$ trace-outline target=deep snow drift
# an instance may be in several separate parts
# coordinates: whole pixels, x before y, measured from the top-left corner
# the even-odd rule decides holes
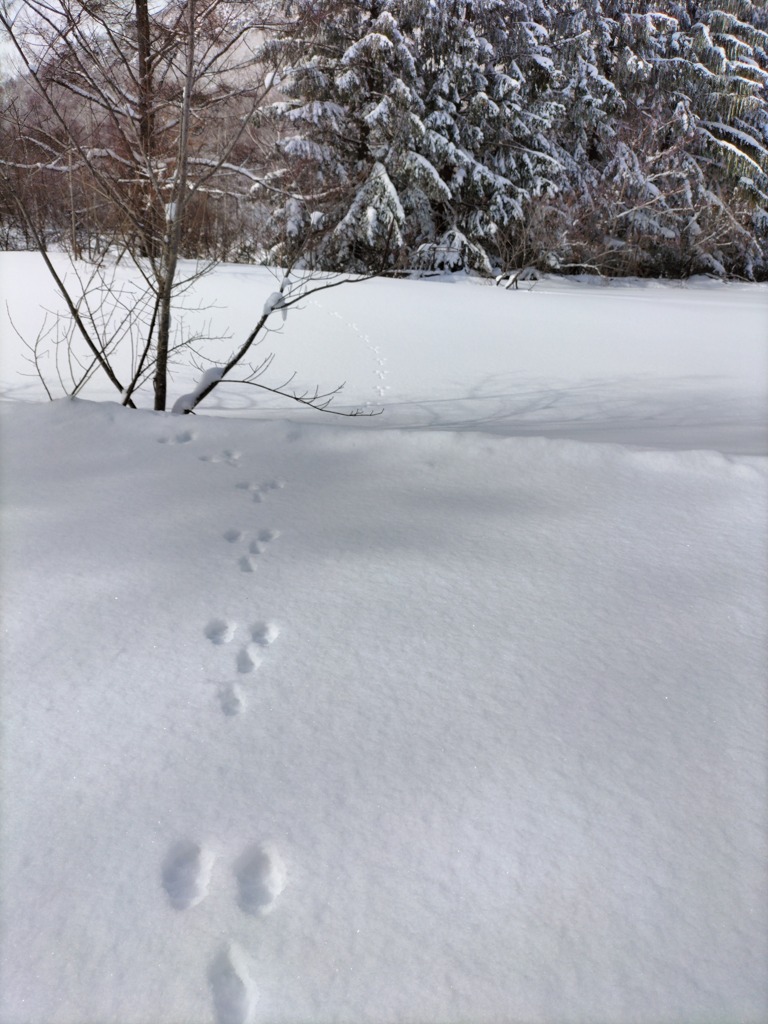
[[[223,392],[227,414],[179,418],[89,402],[27,403],[3,356],[2,451],[2,770],[0,1019],[9,1024],[213,1024],[290,1021],[762,1021],[768,1011],[768,925],[765,684],[767,484],[760,410],[765,349],[756,329],[765,290],[636,288],[622,305],[612,291],[571,285],[514,295],[480,286],[379,282],[330,293],[298,339],[289,316],[280,356],[323,386],[349,376],[349,402],[385,401],[383,417],[339,423],[271,401],[247,405],[236,388]],[[262,283],[257,270],[224,268],[218,295]],[[554,398],[532,411],[514,384],[513,372]],[[645,447],[568,440],[622,429]],[[515,339],[498,324],[501,309],[515,311]],[[695,434],[721,451],[683,450]],[[257,310],[275,289],[264,279]],[[178,394],[194,380],[180,368]],[[648,361],[626,339],[647,343]],[[612,336],[587,327],[613,322]],[[535,302],[536,335],[525,317]]]

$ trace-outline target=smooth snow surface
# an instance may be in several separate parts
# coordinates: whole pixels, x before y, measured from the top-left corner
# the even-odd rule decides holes
[[[274,352],[275,360],[263,382],[275,387],[297,374],[291,386],[300,391],[327,391],[347,382],[335,406],[385,408],[387,414],[370,425],[375,429],[414,428],[578,439],[671,448],[717,449],[731,454],[768,454],[768,286],[696,281],[687,284],[647,282],[586,282],[555,278],[523,285],[516,291],[450,277],[421,281],[369,281],[318,292],[293,309],[285,327],[277,315],[268,322],[274,329],[253,352],[255,364]],[[223,365],[270,305],[283,278],[262,268],[227,265],[201,280],[179,298],[179,317],[188,332],[212,339],[195,345],[214,365]],[[45,394],[10,324],[33,341],[49,310],[62,309],[37,253],[0,253],[0,336],[10,339],[0,350],[0,397],[44,399]],[[195,412],[205,414],[308,419],[322,426],[336,422],[247,385],[221,385]],[[186,359],[177,360],[170,397],[198,392],[201,373]],[[80,397],[118,400],[115,392],[104,378],[93,380]],[[52,384],[56,383],[51,340],[45,340],[41,362]],[[135,288],[135,279],[120,265],[116,284]],[[58,269],[74,285],[74,273],[62,259]]]
[[[554,1022],[761,1022],[768,1018],[768,851],[766,693],[768,469],[764,452],[764,289],[565,286],[518,294],[471,284],[374,282],[322,294],[323,305],[294,313],[274,348],[322,388],[347,377],[349,402],[384,401],[382,417],[341,422],[222,387],[215,415],[181,417],[86,401],[35,402],[34,382],[15,379],[19,345],[4,332],[2,372],[2,739],[0,770],[0,1020],[5,1024],[253,1024],[263,1022]],[[257,314],[274,285],[261,271],[229,267],[203,282],[242,326],[246,287]],[[194,390],[196,376],[180,367],[174,393]],[[3,257],[2,268],[20,274],[28,257]],[[623,433],[634,446],[583,441]]]

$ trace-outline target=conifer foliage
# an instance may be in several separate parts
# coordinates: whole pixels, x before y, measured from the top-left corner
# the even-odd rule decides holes
[[[284,5],[284,25],[266,49],[285,68],[280,97],[271,110],[292,198],[280,207],[273,223],[281,230],[277,252],[301,245],[319,264],[364,270],[385,251],[389,264],[439,269],[472,268],[487,273],[531,263],[552,269],[683,276],[698,272],[764,277],[768,272],[768,13],[750,0],[705,0],[701,4],[636,0],[366,0],[302,0]]]

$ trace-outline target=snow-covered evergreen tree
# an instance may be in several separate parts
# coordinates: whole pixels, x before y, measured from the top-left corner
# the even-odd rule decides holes
[[[765,15],[749,0],[707,0],[694,5],[673,2],[641,13],[625,13],[622,22],[623,37],[633,46],[633,58],[625,62],[625,93],[634,112],[634,136],[628,142],[635,173],[620,173],[624,183],[638,183],[623,199],[622,219],[637,235],[645,231],[654,245],[644,242],[649,272],[679,274],[706,271],[722,274],[729,270],[752,275],[765,265],[764,228],[760,250],[759,225],[768,204],[768,107]],[[618,166],[606,168],[616,178]]]
[[[741,262],[743,272],[751,276],[759,266],[768,270],[766,219],[768,215],[768,9],[749,0],[708,0],[697,7],[696,16],[686,40],[687,79],[679,94],[679,116],[696,141],[691,150],[712,195],[709,205],[717,220],[724,221],[718,246],[723,256],[713,255],[723,273],[727,264],[733,269]]]
[[[725,1],[694,4],[591,0],[585,5],[558,1],[556,48],[565,120],[558,128],[558,144],[563,146],[573,187],[558,205],[559,216],[549,221],[554,265],[591,264],[607,272],[682,275],[700,271],[760,273],[765,264],[766,100],[764,15],[748,0]]]
[[[395,262],[406,240],[406,208],[415,206],[408,190],[422,192],[439,187],[429,167],[410,156],[423,130],[415,64],[392,10],[393,4],[376,0],[301,1],[287,5],[285,27],[267,49],[280,55],[285,68],[280,88],[284,98],[272,108],[281,132],[279,148],[285,161],[285,185],[294,195],[277,212],[283,231],[280,251],[289,256],[300,251],[308,261],[331,267],[360,271]]]
[[[536,23],[524,0],[511,4],[496,0],[384,0],[380,3],[306,2],[292,5],[281,38],[269,45],[281,49],[287,68],[281,88],[287,99],[274,108],[284,130],[280,148],[293,167],[291,180],[306,201],[287,203],[281,209],[286,239],[309,241],[312,258],[326,265],[365,270],[377,263],[386,247],[390,263],[398,251],[420,266],[442,268],[472,267],[489,273],[499,257],[499,240],[510,225],[523,223],[526,203],[552,189],[559,165],[553,159],[544,102],[535,95],[551,72],[543,6]]]
[[[550,17],[551,93],[556,110],[552,131],[554,151],[561,165],[561,187],[555,200],[535,210],[529,226],[529,249],[526,258],[552,269],[581,264],[587,250],[592,260],[595,250],[603,247],[601,232],[595,216],[601,169],[615,151],[617,124],[625,114],[627,107],[618,84],[614,82],[616,67],[615,43],[617,27],[610,0],[555,0],[547,5]]]
[[[509,246],[509,236],[523,224],[530,201],[554,190],[559,167],[552,157],[552,145],[548,135],[552,111],[544,101],[552,71],[547,46],[546,12],[542,5],[496,0],[449,0],[441,4],[426,0],[409,5],[416,14],[413,30],[414,50],[424,89],[424,152],[450,191],[450,201],[435,208],[435,239],[421,245],[416,258],[424,265],[442,267],[472,266],[487,272],[502,259]]]

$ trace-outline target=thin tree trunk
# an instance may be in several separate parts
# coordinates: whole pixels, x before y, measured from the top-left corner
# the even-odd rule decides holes
[[[187,195],[191,98],[195,75],[195,55],[196,35],[195,30],[196,0],[188,0],[187,54],[184,89],[180,121],[176,175],[167,209],[163,261],[165,265],[159,292],[159,313],[157,348],[154,381],[155,411],[165,411],[167,402],[167,378],[171,314],[171,302],[179,255],[182,225],[187,204]]]
[[[152,103],[152,82],[150,25],[148,7],[148,0],[135,0],[138,59],[138,102],[140,146],[146,160],[151,158],[153,128]]]
[[[152,166],[154,125],[151,39],[148,0],[135,0],[137,53],[138,63],[138,126],[139,146],[143,160],[144,181],[140,180],[137,184],[139,202],[142,210],[142,229],[144,255],[154,259],[158,253],[158,218],[153,195],[150,170]]]

